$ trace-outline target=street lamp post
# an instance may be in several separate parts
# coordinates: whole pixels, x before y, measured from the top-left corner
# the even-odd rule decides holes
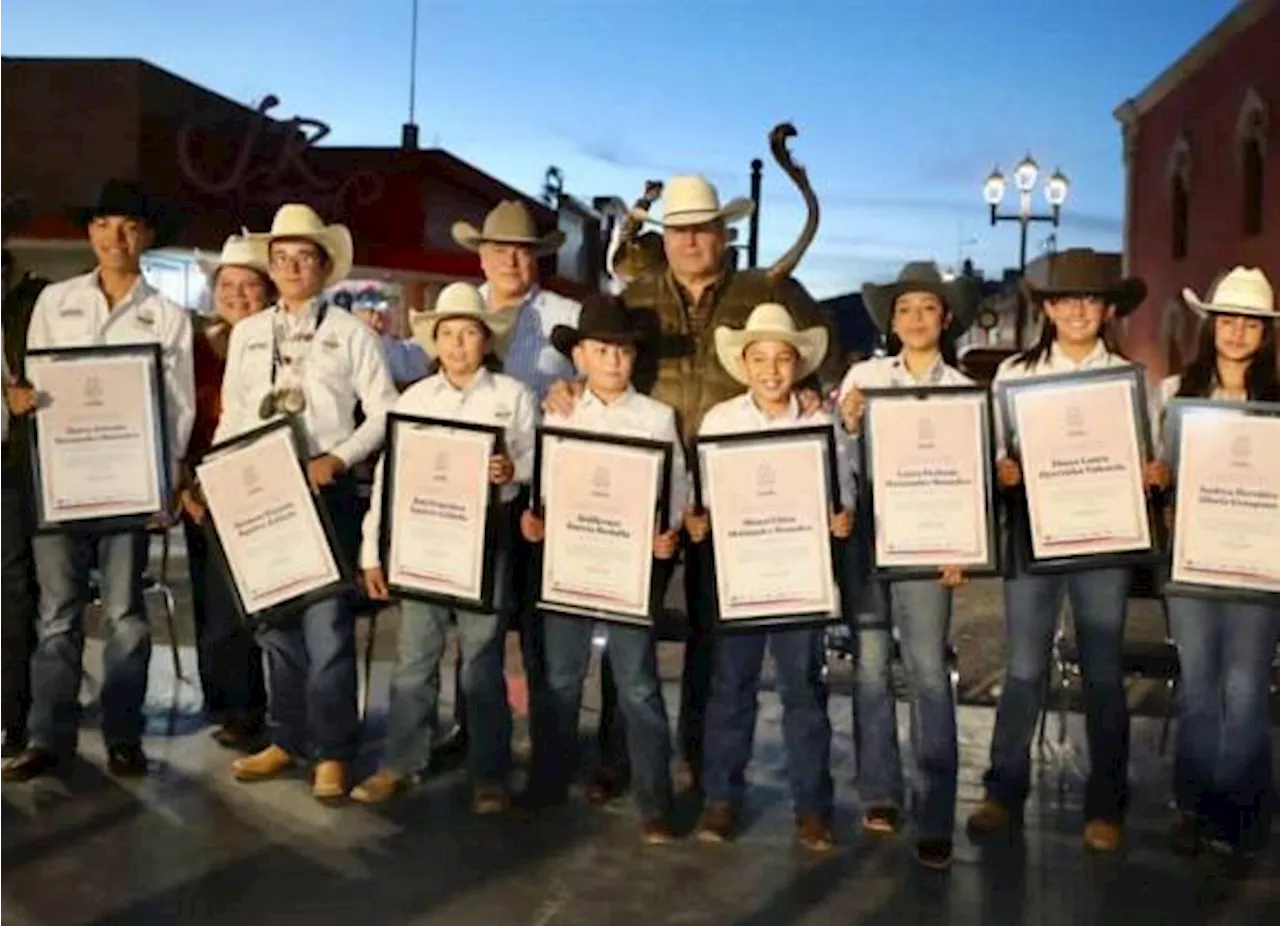
[[[1068,195],[1070,181],[1058,169],[1043,182],[1044,196],[1052,210],[1048,213],[1033,213],[1032,208],[1032,196],[1039,173],[1039,166],[1029,153],[1016,166],[1013,174],[1014,184],[1018,191],[1019,207],[1017,213],[999,213],[998,207],[1004,197],[1007,187],[1006,179],[996,166],[983,184],[983,197],[989,208],[990,223],[993,227],[1000,221],[1015,221],[1020,225],[1019,277],[1024,276],[1026,267],[1028,228],[1032,223],[1049,222],[1055,227],[1059,225],[1061,209]],[[1015,344],[1019,350],[1023,345],[1023,331],[1026,320],[1026,300],[1019,296],[1016,317]]]

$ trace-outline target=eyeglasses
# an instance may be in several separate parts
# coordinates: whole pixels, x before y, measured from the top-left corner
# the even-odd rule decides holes
[[[322,261],[321,255],[313,250],[294,254],[276,252],[270,255],[269,261],[272,268],[284,268],[294,265],[300,268],[311,269],[319,265]]]
[[[224,282],[221,281],[217,284],[216,291],[221,294],[253,295],[263,292],[265,288],[262,282],[257,280],[236,283],[228,281]]]

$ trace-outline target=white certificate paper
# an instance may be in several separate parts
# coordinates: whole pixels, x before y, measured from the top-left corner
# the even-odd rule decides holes
[[[1113,380],[1020,391],[1012,396],[1030,523],[1033,558],[1043,559],[1149,550],[1152,542],[1142,470],[1144,459],[1129,381]]]
[[[932,395],[924,401],[913,396],[877,396],[869,402],[867,421],[874,505],[876,565],[881,568],[985,565],[991,561],[986,479],[985,396],[967,394],[955,396]]]
[[[723,622],[801,615],[837,615],[839,602],[832,567],[829,523],[831,503],[829,491],[828,451],[826,441],[806,436],[792,440],[751,441],[702,444],[700,451],[703,476],[703,500],[710,516],[720,617]]]
[[[280,427],[256,440],[228,449],[198,466],[196,471],[236,589],[248,615],[254,614],[340,581],[341,575],[298,459],[290,431]]]
[[[1181,413],[1174,540],[1171,581],[1184,583],[1280,593],[1280,552],[1276,549],[1280,533],[1280,418],[1186,408]]]
[[[160,468],[163,423],[156,420],[157,365],[152,354],[66,356],[34,354],[28,358],[27,375],[34,388],[46,399],[36,413],[42,521],[59,523],[155,513],[165,509]]]
[[[648,623],[651,616],[651,588],[654,537],[664,456],[652,450],[547,435],[543,437],[542,481],[544,501],[545,534],[541,598],[545,606],[588,614],[603,611]]]
[[[470,429],[395,422],[394,456],[385,462],[392,492],[384,518],[389,530],[388,583],[422,592],[479,602],[483,599],[486,531],[490,497],[489,466],[494,447],[494,434]]]

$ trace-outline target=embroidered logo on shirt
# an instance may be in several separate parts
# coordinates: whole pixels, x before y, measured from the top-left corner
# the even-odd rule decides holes
[[[67,318],[84,317],[86,313],[83,308],[69,307],[60,310],[59,315],[63,318]]]
[[[513,409],[506,407],[500,407],[494,410],[494,418],[499,421],[505,421],[510,420],[513,416]]]
[[[149,313],[145,313],[138,312],[135,317],[138,324],[144,327],[152,327],[155,323],[155,317]]]
[[[257,341],[248,343],[245,348],[246,352],[258,350],[264,350],[268,348],[268,343],[265,341]]]
[[[329,350],[334,350],[340,347],[340,342],[334,338],[330,337],[323,340],[321,343],[323,347]]]

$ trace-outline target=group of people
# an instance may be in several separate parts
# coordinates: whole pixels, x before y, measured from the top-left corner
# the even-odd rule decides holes
[[[955,341],[976,317],[979,296],[971,279],[946,279],[932,263],[910,263],[893,283],[864,287],[866,307],[885,338],[885,352],[842,371],[828,321],[794,278],[736,268],[726,258],[729,224],[751,211],[698,176],[672,179],[659,214],[638,215],[661,227],[663,266],[631,281],[619,295],[593,295],[580,305],[538,285],[538,258],[559,247],[559,233],[541,234],[521,203],[501,203],[479,227],[456,223],[454,240],[479,254],[486,284],[451,283],[414,325],[432,365],[426,376],[398,391],[377,333],[324,296],[353,266],[352,236],[302,204],[282,207],[269,231],[230,238],[209,273],[216,316],[193,333],[191,316],[145,283],[138,260],[153,241],[159,218],[138,189],[115,183],[83,218],[99,266],[89,274],[46,287],[35,302],[25,343],[36,348],[156,341],[162,347],[169,434],[192,561],[201,677],[218,741],[247,753],[231,764],[238,781],[261,781],[307,766],[317,801],[388,801],[423,776],[440,741],[440,665],[453,626],[459,642],[458,701],[475,812],[532,811],[565,800],[576,771],[580,707],[592,649],[592,620],[537,610],[537,562],[546,529],[530,487],[538,424],[670,443],[669,516],[652,538],[659,587],[681,574],[688,619],[676,741],[681,768],[702,796],[698,840],[731,840],[740,824],[765,645],[775,662],[798,842],[810,852],[831,849],[833,796],[822,627],[718,633],[710,535],[715,512],[695,504],[686,460],[698,435],[829,426],[839,457],[829,527],[839,558],[843,616],[854,630],[857,775],[863,831],[890,837],[913,815],[918,861],[937,870],[951,865],[958,773],[956,711],[946,654],[954,591],[968,580],[962,567],[943,566],[935,580],[872,581],[869,556],[876,527],[860,490],[856,461],[868,390],[972,385],[955,361]],[[378,769],[362,782],[348,780],[360,733],[352,598],[340,595],[311,604],[288,620],[250,627],[236,620],[229,581],[202,553],[207,513],[194,467],[211,445],[290,414],[306,439],[306,472],[371,600],[389,599],[377,504],[362,507],[352,468],[378,457],[390,411],[499,426],[505,434],[488,472],[499,492],[495,600],[484,612],[403,600],[385,751]],[[1090,769],[1084,804],[1084,845],[1111,853],[1123,847],[1129,736],[1121,660],[1131,570],[1118,567],[1033,575],[1015,548],[1004,584],[1008,665],[997,712],[984,800],[966,824],[973,837],[1006,834],[1018,826],[1031,784],[1031,747],[1062,598],[1070,598],[1080,652]],[[101,722],[112,774],[145,774],[141,719],[151,639],[140,597],[148,534],[50,534],[30,538],[39,606],[28,711],[11,711],[6,685],[4,781],[24,781],[57,769],[75,753],[83,627],[91,564],[97,564],[107,634]],[[1258,851],[1270,830],[1269,668],[1280,628],[1277,608],[1169,596],[1169,618],[1182,661],[1173,846],[1188,853],[1217,845],[1240,857]],[[587,778],[587,800],[605,802],[633,787],[645,843],[672,841],[672,735],[650,629],[605,623],[600,762]],[[1094,252],[1077,248],[1055,256],[1047,280],[1026,290],[1045,318],[1039,342],[1001,365],[995,381],[1127,365],[1114,336],[1115,321],[1140,304],[1146,288]],[[1153,419],[1173,396],[1280,403],[1275,293],[1259,271],[1236,267],[1202,299],[1187,291],[1187,306],[1203,316],[1198,352],[1183,374],[1160,384]],[[505,637],[511,628],[520,631],[533,752],[526,791],[510,793],[512,724],[504,677]],[[917,788],[906,794],[889,672],[896,635],[910,681]],[[38,405],[18,366],[6,367],[5,600],[10,603],[10,426]],[[994,471],[1008,511],[1023,505],[1019,462],[998,439]],[[1143,470],[1152,494],[1167,501],[1178,477],[1163,450]]]

